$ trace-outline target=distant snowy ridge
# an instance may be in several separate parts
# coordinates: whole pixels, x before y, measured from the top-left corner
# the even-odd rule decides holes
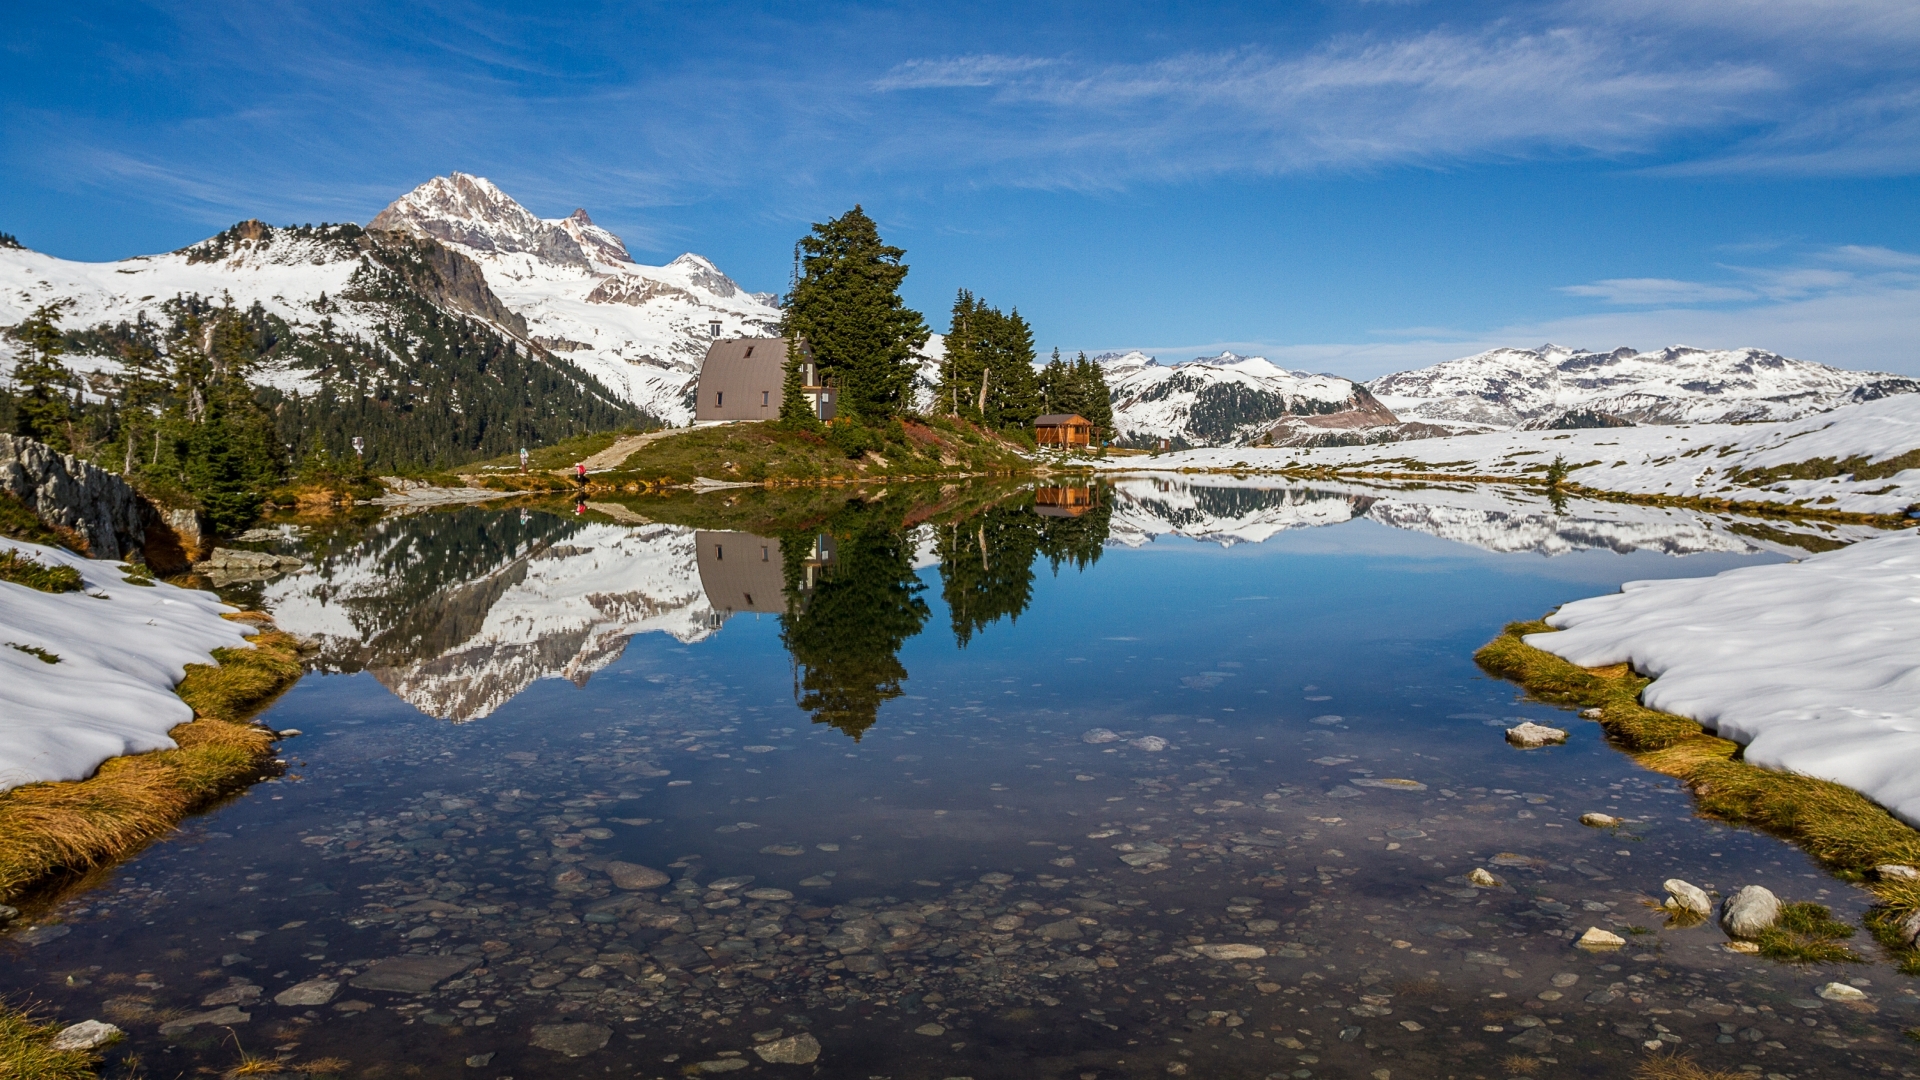
[[[1401,419],[1476,425],[1488,428],[1519,428],[1531,422],[1549,422],[1574,410],[1587,410],[1643,424],[1658,424],[1787,420],[1889,395],[1920,391],[1920,381],[1886,373],[1849,371],[1752,348],[1708,350],[1679,346],[1643,353],[1625,347],[1606,352],[1590,352],[1549,344],[1533,349],[1502,348],[1420,369],[1385,376],[1366,384]]]
[[[1117,437],[1132,445],[1148,445],[1165,439],[1177,446],[1230,446],[1270,440],[1285,445],[1344,439],[1332,433],[1394,426],[1398,419],[1359,384],[1345,378],[1286,370],[1261,357],[1246,357],[1230,353],[1162,366],[1155,358],[1138,351],[1097,356],[1109,383]]]

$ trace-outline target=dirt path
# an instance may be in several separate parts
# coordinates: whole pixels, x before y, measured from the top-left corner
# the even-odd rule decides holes
[[[653,442],[684,429],[668,429],[621,438],[606,449],[585,459],[585,464],[589,473],[605,471],[618,468],[637,450]],[[557,474],[572,475],[575,469],[570,468],[554,470]]]

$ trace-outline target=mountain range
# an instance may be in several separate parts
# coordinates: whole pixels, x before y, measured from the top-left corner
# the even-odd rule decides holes
[[[459,173],[429,180],[389,204],[366,225],[274,227],[250,220],[180,251],[99,264],[74,262],[15,247],[0,247],[0,326],[16,324],[40,303],[69,299],[70,364],[96,392],[118,371],[112,327],[167,324],[170,301],[255,307],[278,337],[255,377],[281,393],[364,398],[363,411],[399,404],[416,416],[467,409],[490,393],[482,353],[519,355],[554,372],[533,397],[511,409],[490,400],[492,439],[514,439],[506,424],[543,439],[613,422],[687,423],[700,362],[712,338],[776,334],[781,316],[775,296],[745,291],[708,259],[689,252],[660,267],[636,264],[621,238],[594,224],[584,208],[558,220],[539,218],[485,178]],[[1103,354],[1119,440],[1137,446],[1333,445],[1395,441],[1491,429],[1791,419],[1854,402],[1920,390],[1920,381],[1886,373],[1849,371],[1751,348],[1588,351],[1546,344],[1536,349],[1500,349],[1366,382],[1287,369],[1264,358],[1226,353],[1169,364],[1140,352]],[[935,334],[921,353],[915,404],[930,408],[943,341]],[[468,436],[467,457],[502,451]],[[464,334],[485,348],[444,346]]]

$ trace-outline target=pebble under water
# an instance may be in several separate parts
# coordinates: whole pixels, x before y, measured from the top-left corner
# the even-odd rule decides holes
[[[253,1057],[252,1075],[387,1078],[668,1077],[732,1072],[874,1078],[1365,1077],[1617,1077],[1656,1053],[1769,1080],[1915,1073],[1920,984],[1885,963],[1863,930],[1852,942],[1864,963],[1794,966],[1730,951],[1715,925],[1675,926],[1648,904],[1674,876],[1721,895],[1754,883],[1858,922],[1865,897],[1774,838],[1695,817],[1689,794],[1607,746],[1596,727],[1482,674],[1470,656],[1504,624],[1636,578],[1705,574],[1783,555],[1697,514],[1522,501],[1451,529],[1470,508],[1423,505],[1420,494],[1154,484],[1060,494],[928,495],[929,509],[874,499],[824,522],[760,533],[517,510],[461,510],[298,541],[310,568],[255,588],[288,628],[325,640],[321,664],[262,719],[304,733],[281,744],[288,769],[125,863],[47,899],[0,942],[0,990],[69,1022],[99,1017],[128,1032],[107,1054],[103,1076],[219,1076]],[[1568,744],[1523,752],[1502,736],[1524,718],[1570,730]],[[1593,952],[1573,944],[1591,926],[1621,934],[1625,947]],[[1857,1002],[1819,997],[1836,980],[1866,992]],[[1592,810],[1626,819],[1614,829],[1579,824]]]

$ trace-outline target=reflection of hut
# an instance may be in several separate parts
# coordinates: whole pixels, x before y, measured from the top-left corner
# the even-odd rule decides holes
[[[1035,512],[1043,516],[1066,518],[1082,516],[1095,505],[1095,493],[1092,487],[1049,486],[1035,489]]]
[[[776,420],[780,411],[788,348],[785,338],[741,338],[717,340],[711,344],[701,367],[695,405],[696,422]],[[803,391],[819,420],[834,419],[836,390],[822,384],[805,339],[798,342]]]
[[[717,622],[733,614],[743,612],[780,614],[786,611],[784,564],[781,540],[741,532],[696,530],[697,563],[701,584]],[[800,584],[802,592],[811,591],[823,570],[835,560],[833,538],[824,535],[816,537],[802,560],[804,577]]]
[[[697,561],[702,587],[714,612],[721,617],[737,612],[779,613],[785,611],[783,562],[779,540],[741,532],[696,531]]]
[[[1077,446],[1085,447],[1090,445],[1092,426],[1090,421],[1076,414],[1046,414],[1035,418],[1034,425],[1036,442],[1041,445]]]

